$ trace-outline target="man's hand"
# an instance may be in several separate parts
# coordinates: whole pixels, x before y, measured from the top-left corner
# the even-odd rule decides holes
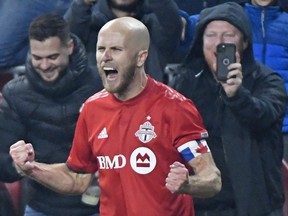
[[[10,146],[10,156],[12,157],[14,164],[15,167],[17,171],[20,175],[26,175],[30,173],[30,172],[34,167],[33,163],[35,159],[35,153],[32,145],[29,143],[26,144],[23,140],[21,140]]]
[[[230,64],[228,67],[229,73],[228,73],[226,82],[221,82],[221,86],[222,85],[224,90],[226,93],[227,97],[232,97],[236,94],[237,90],[241,87],[242,83],[243,76],[242,71],[242,66],[240,63],[240,56],[238,52],[236,52],[236,61],[237,63]]]
[[[227,97],[232,97],[236,94],[237,90],[241,87],[243,78],[241,64],[239,63],[234,63],[228,66],[229,71],[226,82],[221,82],[221,86],[222,85],[224,90],[226,93]]]
[[[183,189],[189,182],[189,178],[188,180],[189,174],[189,173],[187,169],[184,165],[177,161],[170,165],[170,171],[166,179],[166,188],[172,193],[182,193],[180,192],[184,190]]]

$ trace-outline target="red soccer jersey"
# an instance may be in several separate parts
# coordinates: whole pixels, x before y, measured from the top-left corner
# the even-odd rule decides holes
[[[73,144],[67,164],[70,168],[76,171],[93,173],[99,170],[99,182],[101,190],[100,205],[101,216],[148,216],[194,216],[194,211],[192,197],[186,194],[174,195],[165,187],[165,180],[170,170],[169,166],[175,161],[185,162],[176,148],[190,141],[200,139],[208,135],[203,125],[201,117],[192,102],[169,87],[154,80],[149,77],[145,89],[137,96],[127,101],[120,101],[111,94],[104,90],[94,95],[87,100],[81,112],[77,125]]]

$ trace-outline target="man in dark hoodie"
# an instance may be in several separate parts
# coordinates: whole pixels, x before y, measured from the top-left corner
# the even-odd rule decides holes
[[[252,36],[248,18],[240,5],[231,2],[205,9],[201,12],[196,29],[192,47],[189,54],[183,63],[178,69],[179,75],[177,79],[175,88],[193,101],[203,118],[204,124],[209,134],[208,142],[217,166],[222,174],[222,191],[212,198],[206,199],[194,199],[197,216],[273,216],[284,215],[282,210],[284,198],[281,177],[281,168],[283,152],[282,134],[281,130],[287,98],[284,83],[280,76],[263,65],[255,61],[252,46]],[[236,63],[232,63],[228,67],[229,72],[226,81],[219,81],[216,77],[216,46],[220,43],[232,43],[236,45]]]
[[[88,55],[88,61],[91,66],[96,69],[95,52],[98,32],[104,24],[113,19],[126,16],[130,16],[139,20],[145,24],[149,31],[151,39],[148,58],[145,64],[145,68],[147,73],[158,81],[163,81],[163,75],[164,69],[177,45],[180,40],[182,25],[177,5],[173,0],[131,0],[127,1],[119,0],[74,0],[65,16],[70,25],[71,31],[81,38],[86,48]]]
[[[102,88],[100,78],[98,85],[96,75],[88,68],[86,55],[84,46],[81,42],[75,35],[71,35],[69,29],[67,22],[60,16],[53,14],[45,14],[32,21],[29,30],[29,37],[30,51],[26,63],[25,75],[19,77],[7,83],[3,89],[3,100],[0,104],[0,135],[1,139],[0,148],[0,181],[9,182],[20,180],[22,177],[16,170],[9,154],[9,146],[19,139],[34,143],[36,152],[38,153],[37,160],[51,164],[65,161],[70,151],[80,108],[87,98]],[[27,179],[27,187],[25,191],[25,196],[27,196],[27,205],[25,211],[25,216],[34,215],[47,215],[60,216],[64,215],[75,216],[90,216],[97,212],[97,206],[90,206],[82,202],[82,196],[70,196],[59,194],[42,186],[35,181]]]

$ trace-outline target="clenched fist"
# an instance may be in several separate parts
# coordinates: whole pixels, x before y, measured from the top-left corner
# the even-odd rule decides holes
[[[184,165],[177,161],[170,165],[170,171],[166,179],[166,188],[172,193],[181,193],[185,185],[187,185],[189,182],[189,173],[187,169]]]
[[[10,156],[12,157],[15,167],[19,174],[24,175],[29,173],[33,168],[33,163],[35,159],[35,153],[33,147],[30,143],[26,143],[22,140],[21,140],[10,146]]]

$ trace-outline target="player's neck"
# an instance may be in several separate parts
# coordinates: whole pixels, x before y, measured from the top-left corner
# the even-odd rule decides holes
[[[137,74],[136,73],[134,79],[126,89],[122,92],[114,93],[114,96],[118,99],[122,101],[126,101],[131,99],[135,97],[141,93],[144,89],[146,86],[148,78],[145,73]]]

